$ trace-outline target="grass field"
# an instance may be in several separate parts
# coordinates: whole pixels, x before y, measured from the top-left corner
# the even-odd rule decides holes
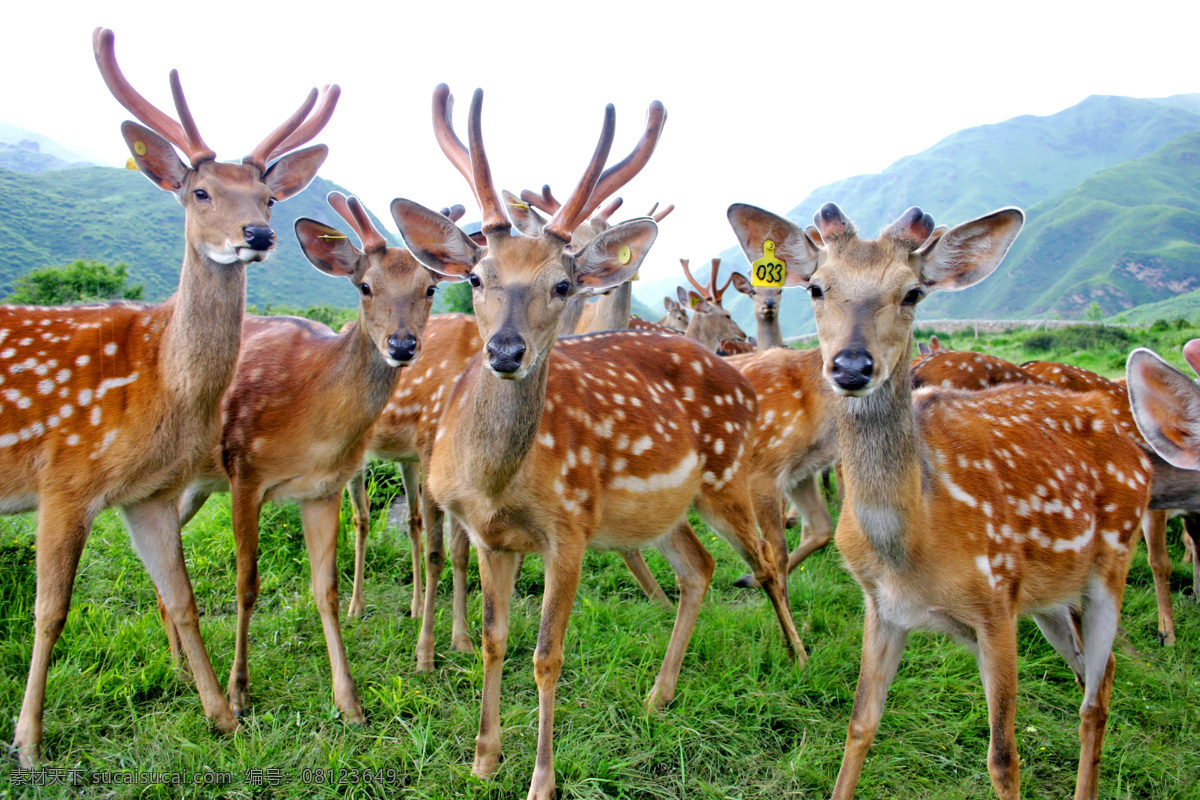
[[[495,779],[484,783],[470,775],[482,672],[479,656],[449,650],[449,569],[444,577],[438,624],[438,668],[419,676],[412,665],[418,622],[407,617],[410,577],[406,536],[385,529],[386,499],[377,498],[376,525],[367,557],[367,616],[345,626],[346,645],[368,722],[361,729],[343,726],[333,705],[323,636],[308,586],[308,568],[296,510],[269,506],[264,514],[261,556],[262,590],[251,630],[251,709],[236,736],[221,736],[206,725],[195,690],[172,669],[151,586],[115,514],[102,514],[84,552],[72,611],[50,672],[44,745],[48,768],[77,769],[86,781],[103,781],[105,772],[229,773],[229,782],[219,786],[115,785],[26,788],[11,759],[0,762],[0,797],[523,798],[534,762],[537,699],[531,666],[542,584],[539,559],[529,558],[517,585],[502,701],[505,758]],[[857,673],[862,621],[861,594],[832,547],[811,557],[790,579],[792,608],[811,658],[802,669],[791,665],[766,597],[731,586],[743,567],[725,544],[693,520],[717,561],[717,570],[683,665],[676,699],[663,713],[642,709],[670,635],[673,616],[646,601],[616,555],[589,554],[567,637],[556,724],[556,767],[563,798],[827,798],[837,772]],[[1200,610],[1191,600],[1191,570],[1183,566],[1177,521],[1170,531],[1178,646],[1158,646],[1153,587],[1143,547],[1130,571],[1101,780],[1103,798],[1200,798]],[[986,766],[987,710],[973,657],[940,635],[912,635],[856,797],[865,798],[992,797]],[[1021,623],[1017,730],[1025,798],[1062,798],[1072,792],[1078,753],[1078,689],[1069,670],[1031,623]],[[11,741],[30,658],[34,591],[32,516],[0,518],[0,738]],[[201,629],[222,682],[232,658],[234,563],[227,496],[218,496],[185,531],[185,552],[203,615]],[[348,598],[352,547],[344,541],[340,553],[343,606]],[[675,582],[665,561],[651,553],[648,562],[672,597]],[[470,619],[478,638],[477,573],[472,565]],[[316,782],[325,770],[350,783]],[[1196,334],[1170,329],[1171,339]]]

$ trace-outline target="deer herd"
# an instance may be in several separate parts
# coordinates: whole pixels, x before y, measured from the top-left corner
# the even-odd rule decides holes
[[[655,101],[633,152],[609,165],[616,113],[608,105],[595,153],[565,202],[549,191],[497,192],[484,146],[481,90],[470,101],[465,145],[454,130],[450,89],[439,85],[432,98],[435,139],[473,194],[483,221],[474,235],[457,226],[464,208],[434,210],[401,198],[389,208],[407,248],[390,247],[359,200],[332,192],[327,202],[349,231],[301,217],[294,232],[314,268],[350,280],[361,296],[357,319],[337,333],[307,319],[245,316],[246,265],[266,259],[276,242],[269,211],[310,184],[328,151],[314,140],[336,109],[339,87],[313,90],[298,110],[238,163],[220,163],[201,137],[174,70],[170,80],[178,121],[144,100],[117,67],[112,31],[97,29],[92,46],[111,94],[141,123],[125,122],[121,131],[141,173],[183,204],[186,242],[177,293],[160,305],[0,306],[0,511],[37,511],[35,636],[13,748],[22,767],[39,764],[50,653],[65,624],[80,555],[96,513],[117,506],[156,588],[172,655],[193,677],[206,717],[228,734],[250,706],[248,632],[258,589],[259,516],[266,500],[298,502],[338,708],[347,723],[364,721],[340,627],[336,551],[342,490],[349,483],[357,536],[349,617],[361,616],[369,508],[362,471],[366,455],[402,462],[413,554],[412,616],[421,618],[415,668],[435,669],[436,590],[445,564],[444,519],[449,517],[453,582],[452,647],[473,650],[466,614],[468,545],[476,547],[482,591],[482,697],[473,773],[488,778],[501,764],[500,689],[513,587],[524,553],[541,554],[546,581],[533,663],[539,706],[536,759],[528,797],[554,797],[553,731],[564,639],[586,549],[618,550],[649,599],[673,607],[640,556],[655,547],[677,572],[676,626],[646,705],[657,710],[670,703],[715,563],[687,520],[693,509],[752,569],[740,583],[765,590],[792,656],[807,658],[788,602],[787,572],[832,538],[862,590],[865,612],[861,666],[834,798],[853,796],[910,630],[942,631],[976,654],[987,702],[991,785],[1002,799],[1020,796],[1015,726],[1017,617],[1029,614],[1083,687],[1076,798],[1094,798],[1115,664],[1112,651],[1131,554],[1141,530],[1150,548],[1164,644],[1174,642],[1164,535],[1167,509],[1200,510],[1200,388],[1152,352],[1135,349],[1123,384],[1058,364],[1013,365],[981,354],[927,348],[910,364],[916,306],[932,291],[966,289],[996,270],[1023,226],[1023,212],[1009,207],[947,229],[916,207],[868,240],[835,204],[823,205],[809,228],[751,205],[732,204],[727,217],[747,260],[779,268],[772,282],[735,274],[718,289],[716,259],[706,286],[682,263],[689,283],[657,324],[630,318],[632,283],[671,207],[611,224],[619,190],[644,168],[659,142],[667,111]],[[201,636],[179,531],[216,490],[230,492],[236,557],[236,644],[227,692],[222,692]],[[778,322],[783,285],[806,288],[816,317],[819,349],[785,347]],[[435,286],[444,281],[469,281],[475,314],[430,315]],[[729,285],[754,300],[756,349],[720,302]],[[820,475],[836,463],[844,500],[836,531],[820,489]],[[803,540],[789,555],[785,538],[785,497],[804,515]],[[1183,353],[1200,370],[1200,344]]]

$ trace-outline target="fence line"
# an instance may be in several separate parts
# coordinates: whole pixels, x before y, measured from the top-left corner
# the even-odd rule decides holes
[[[945,319],[937,320],[918,320],[915,324],[915,328],[952,334],[972,331],[977,337],[980,332],[991,334],[1027,329],[1036,330],[1040,329],[1049,330],[1082,325],[1101,325],[1126,328],[1141,327],[1134,324],[1105,322],[1101,321],[1028,319],[1000,320],[985,319],[977,320]],[[785,338],[785,344],[806,343],[816,341],[816,333]]]

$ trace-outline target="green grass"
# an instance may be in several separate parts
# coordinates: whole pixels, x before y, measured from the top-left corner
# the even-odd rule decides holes
[[[525,794],[536,745],[536,692],[531,669],[542,583],[538,558],[529,558],[517,586],[502,700],[505,757],[494,781],[484,783],[469,775],[482,675],[479,657],[449,651],[448,596],[439,606],[437,672],[419,676],[412,667],[418,622],[407,617],[409,574],[406,538],[384,529],[381,509],[368,553],[367,616],[344,626],[346,645],[368,721],[361,729],[344,726],[333,704],[321,627],[308,590],[307,566],[295,509],[267,507],[261,548],[263,589],[251,629],[252,708],[235,737],[220,736],[205,723],[195,691],[172,670],[151,586],[114,514],[102,514],[85,551],[69,623],[55,651],[47,699],[45,747],[47,766],[88,771],[232,772],[232,782],[222,787],[93,786],[76,796],[281,798],[318,797],[509,798]],[[672,616],[647,602],[614,554],[589,554],[567,637],[556,724],[556,766],[563,797],[684,798],[826,797],[836,776],[857,674],[862,618],[860,593],[832,547],[815,555],[790,579],[792,607],[811,657],[803,669],[791,665],[765,597],[731,587],[743,568],[726,545],[698,526],[719,565],[683,666],[677,699],[661,714],[642,710],[671,630]],[[1179,644],[1171,650],[1158,647],[1152,582],[1143,552],[1131,570],[1103,768],[1102,798],[1196,798],[1186,779],[1199,771],[1200,612],[1177,591],[1190,583],[1190,572],[1179,565],[1174,576]],[[857,796],[863,798],[988,796],[986,706],[973,658],[936,634],[913,635]],[[1069,796],[1076,767],[1079,694],[1071,673],[1031,624],[1020,629],[1019,745],[1026,798]],[[0,703],[6,711],[0,735],[10,742],[32,647],[32,517],[8,517],[0,544]],[[202,629],[219,676],[229,669],[233,641],[233,554],[227,497],[217,497],[184,534],[189,566],[202,611]],[[390,782],[343,786],[302,784],[304,770],[392,770]],[[0,796],[66,797],[64,788],[20,789],[11,784],[13,761],[0,766]],[[291,781],[274,786],[246,783],[251,769],[277,769]],[[675,586],[666,562],[651,553],[650,565],[670,594]],[[343,602],[348,596],[352,545],[342,542]],[[472,565],[470,620],[478,636],[477,573]],[[1180,561],[1179,533],[1171,532],[1172,555]]]

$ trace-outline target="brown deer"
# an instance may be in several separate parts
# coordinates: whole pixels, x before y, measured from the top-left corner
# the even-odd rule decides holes
[[[926,386],[976,390],[1014,383],[1034,384],[1050,382],[1004,359],[984,353],[943,349],[939,346],[917,357],[910,365],[910,376],[914,390]]]
[[[910,209],[875,240],[862,240],[837,206],[828,203],[815,215],[823,246],[787,219],[744,204],[731,207],[729,215],[747,258],[758,259],[767,240],[787,265],[788,282],[807,286],[812,298],[826,381],[839,397],[838,430],[846,497],[836,536],[840,552],[863,589],[866,616],[859,681],[834,798],[851,797],[883,711],[886,695],[911,629],[931,629],[949,634],[976,652],[987,698],[991,736],[989,771],[998,797],[1019,797],[1019,761],[1015,742],[1016,618],[1031,613],[1049,641],[1071,666],[1083,686],[1076,799],[1098,796],[1098,768],[1115,663],[1112,652],[1131,549],[1150,495],[1151,466],[1143,451],[1113,423],[1113,412],[1104,394],[1080,395],[1045,386],[1012,386],[971,393],[932,388],[913,393],[908,373],[915,307],[929,291],[965,288],[983,279],[998,266],[1024,222],[1019,209],[1003,209],[931,237],[934,222],[919,209]]]
[[[786,346],[782,335],[779,318],[782,295],[782,287],[756,286],[740,272],[734,272],[730,277],[735,290],[750,297],[753,303],[756,325],[757,350],[761,351],[769,348]]]
[[[358,723],[364,718],[349,669],[339,627],[336,555],[342,487],[361,468],[373,425],[392,395],[401,370],[418,359],[436,283],[441,279],[402,248],[389,247],[357,199],[331,193],[328,201],[362,241],[361,251],[339,230],[304,217],[296,221],[296,233],[306,257],[320,272],[349,279],[361,296],[357,323],[339,335],[312,321],[289,317],[245,318],[243,351],[234,380],[224,398],[222,434],[202,477],[191,486],[180,504],[180,516],[185,524],[214,489],[232,493],[232,518],[237,555],[238,627],[228,693],[233,712],[240,713],[248,706],[247,644],[250,618],[259,587],[257,564],[260,511],[265,501],[295,500],[299,504],[312,575],[312,589],[322,623],[332,670],[335,701],[347,722]]]
[[[483,212],[486,246],[481,248],[432,211],[403,200],[396,215],[402,236],[416,255],[433,268],[471,281],[483,348],[451,393],[434,442],[427,484],[439,503],[464,523],[478,551],[483,592],[483,696],[473,773],[486,778],[498,768],[500,752],[499,693],[516,562],[521,552],[542,552],[546,571],[541,627],[533,661],[539,694],[539,739],[529,798],[550,798],[555,788],[552,743],[556,686],[562,664],[563,639],[586,547],[629,549],[655,544],[677,570],[681,591],[676,627],[647,705],[658,708],[672,699],[680,663],[714,564],[685,521],[691,504],[750,561],[771,598],[790,646],[803,653],[787,604],[782,544],[758,538],[746,480],[745,446],[752,430],[756,404],[750,387],[735,370],[684,337],[619,331],[578,338],[570,347],[554,347],[566,303],[573,294],[615,287],[634,275],[656,235],[655,222],[641,218],[608,228],[579,251],[568,250],[572,232],[589,213],[644,167],[657,141],[666,114],[660,103],[651,104],[646,132],[630,156],[602,172],[613,138],[615,112],[608,106],[600,142],[577,188],[536,238],[515,234],[491,179],[480,128],[482,91],[474,93],[469,116],[467,149],[451,128],[449,91],[443,84],[434,96],[435,132],[444,153],[468,181]]]
[[[659,326],[682,334],[686,332],[689,322],[689,318],[686,310],[679,302],[665,296],[663,304],[667,314],[655,323]]]
[[[185,209],[185,246],[178,292],[161,305],[121,303],[55,308],[0,306],[0,361],[5,362],[3,424],[0,428],[0,507],[6,514],[38,509],[35,635],[30,670],[13,746],[23,767],[39,761],[46,680],[51,652],[65,624],[79,560],[95,514],[114,505],[122,510],[134,544],[179,630],[206,716],[223,732],[238,726],[217,681],[198,629],[198,613],[183,557],[175,503],[215,437],[221,396],[232,379],[239,350],[247,264],[264,261],[276,241],[268,220],[272,203],[295,195],[309,183],[328,152],[323,144],[288,153],[317,135],[332,114],[340,90],[328,86],[318,105],[315,89],[300,109],[238,164],[218,163],[191,118],[176,71],[169,76],[179,122],[151,105],[125,79],[116,63],[113,31],[96,28],[92,42],[100,72],[113,96],[148,128],[127,120],[121,131],[142,174],[176,196]],[[190,168],[179,160],[176,147],[190,160]]]

